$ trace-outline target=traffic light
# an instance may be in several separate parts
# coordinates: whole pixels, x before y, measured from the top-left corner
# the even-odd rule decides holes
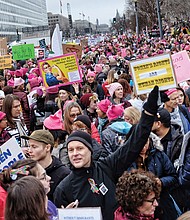
[[[117,23],[116,22],[116,18],[114,16],[113,20],[113,24]]]
[[[69,26],[72,30],[73,26],[72,19],[72,15],[68,15],[69,22]]]

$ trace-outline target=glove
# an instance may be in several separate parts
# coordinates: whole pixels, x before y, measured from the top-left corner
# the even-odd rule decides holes
[[[158,102],[159,91],[159,87],[157,86],[155,86],[153,90],[150,93],[148,97],[147,101],[144,105],[143,108],[148,112],[151,114],[156,115],[157,111],[157,110],[159,107],[157,102]]]
[[[160,93],[161,97],[161,101],[164,103],[170,100],[166,93],[163,91],[161,92]]]

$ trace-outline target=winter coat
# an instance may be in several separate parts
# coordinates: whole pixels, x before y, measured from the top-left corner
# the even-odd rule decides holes
[[[143,112],[140,122],[135,128],[127,142],[112,154],[105,158],[97,162],[93,161],[92,162],[90,167],[77,168],[73,168],[72,172],[59,184],[55,191],[54,196],[54,200],[55,204],[58,208],[62,205],[66,206],[77,199],[79,200],[79,207],[101,207],[104,220],[114,220],[114,212],[118,206],[117,202],[115,198],[115,190],[118,179],[123,173],[132,163],[136,158],[144,146],[149,136],[152,125],[155,117],[147,115]],[[91,188],[90,181],[97,185]],[[100,190],[102,186],[103,190]]]
[[[7,132],[9,131],[3,130],[0,134],[0,147],[2,145],[11,138],[11,135]]]
[[[53,201],[53,194],[55,190],[55,189],[60,182],[70,173],[70,169],[62,164],[60,160],[57,158],[53,156],[52,157],[52,163],[46,168],[45,168],[47,175],[51,177],[50,190],[50,192],[48,194],[48,199],[52,201]]]
[[[126,139],[126,135],[128,132],[131,126],[126,122],[124,121],[118,121],[114,122],[105,129],[102,133],[102,145],[107,151],[110,154],[116,151],[118,147],[122,145],[125,141]]]
[[[22,112],[25,124],[26,124],[28,131],[30,128],[30,110],[28,101],[27,94],[25,92],[18,89],[14,89],[13,92],[13,94],[19,97],[21,104]]]
[[[4,213],[6,201],[7,193],[0,185],[0,220],[4,220]]]

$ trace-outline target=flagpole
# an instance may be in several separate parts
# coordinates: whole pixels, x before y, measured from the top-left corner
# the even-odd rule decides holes
[[[60,0],[60,10],[62,16],[62,1]]]

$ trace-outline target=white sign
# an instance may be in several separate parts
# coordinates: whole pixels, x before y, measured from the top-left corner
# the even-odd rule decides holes
[[[101,208],[99,207],[90,207],[88,208],[81,208],[63,209],[58,209],[59,220],[91,220],[102,220]]]
[[[25,159],[25,156],[17,142],[15,138],[13,137],[10,139],[1,146],[0,147],[0,173],[1,173],[3,169],[10,167],[12,165],[17,161],[23,159]]]

